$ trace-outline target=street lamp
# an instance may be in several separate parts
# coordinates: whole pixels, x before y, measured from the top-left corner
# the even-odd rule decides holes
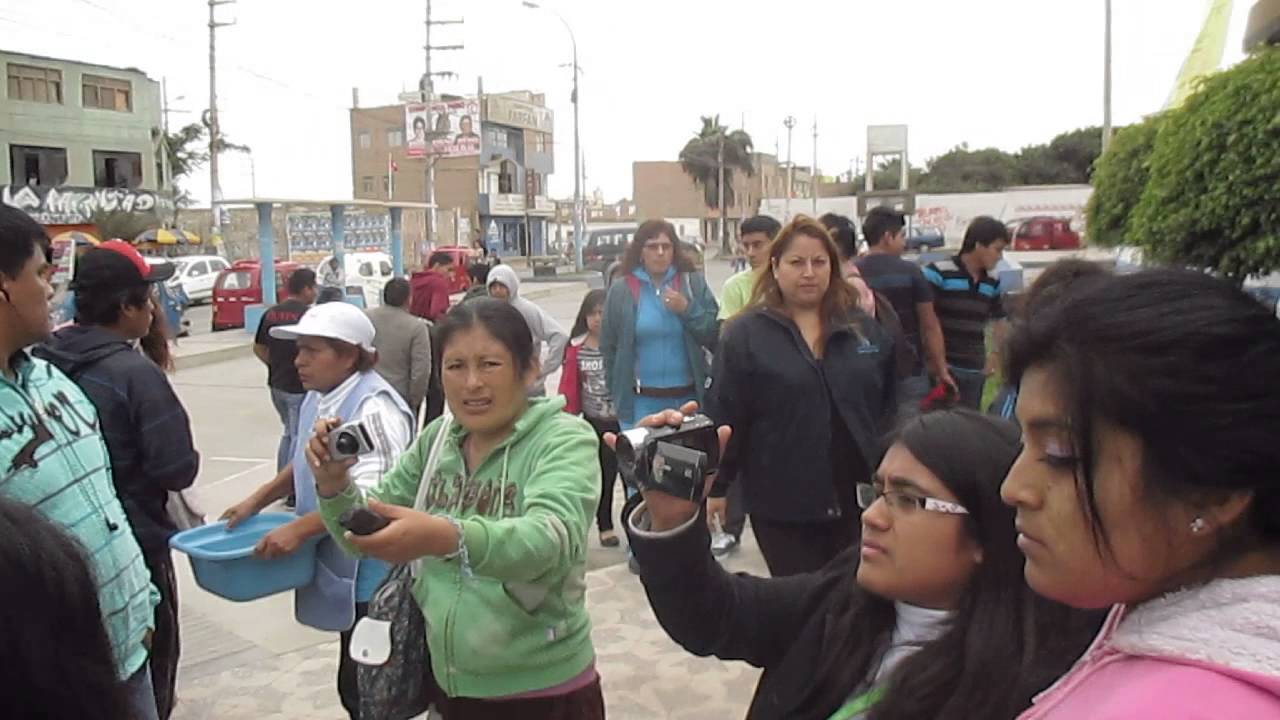
[[[786,188],[786,195],[784,203],[784,222],[790,222],[790,214],[791,200],[793,189],[793,170],[794,166],[792,160],[792,132],[797,123],[796,119],[788,114],[783,123],[788,131],[788,140]]]
[[[558,12],[550,8],[543,8],[540,4],[527,0],[522,0],[522,6],[534,10],[544,9],[556,16],[565,27],[570,36],[572,48],[573,87],[571,101],[573,105],[574,159],[574,227],[575,269],[580,273],[583,269],[584,230],[582,218],[581,173],[580,137],[579,124],[579,76],[580,72],[575,35],[567,20]]]

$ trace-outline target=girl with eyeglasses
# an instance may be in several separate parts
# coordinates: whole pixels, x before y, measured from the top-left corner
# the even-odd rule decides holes
[[[895,432],[875,474],[855,490],[862,513],[862,541],[817,572],[768,580],[724,571],[709,553],[709,535],[697,504],[649,489],[625,522],[649,599],[659,622],[674,640],[695,655],[743,661],[764,670],[747,716],[753,720],[1010,719],[1072,664],[1098,626],[1100,615],[1075,611],[1034,595],[1023,581],[1011,510],[1000,502],[999,487],[1021,444],[1017,428],[1007,421],[961,409],[920,415]],[[647,418],[645,425],[679,424],[679,412]],[[731,430],[721,427],[722,446]]]

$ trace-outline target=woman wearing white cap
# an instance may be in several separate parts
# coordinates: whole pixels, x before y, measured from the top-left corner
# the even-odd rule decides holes
[[[300,409],[299,427],[312,427],[320,417],[338,417],[345,423],[361,421],[372,441],[372,450],[359,456],[349,475],[361,488],[371,488],[394,466],[412,439],[412,413],[398,393],[375,372],[374,328],[366,315],[354,306],[341,302],[313,306],[296,325],[275,327],[270,336],[298,341],[297,370],[307,394]],[[295,608],[298,621],[314,628],[341,633],[338,688],[343,706],[354,719],[359,715],[359,696],[355,664],[349,657],[350,630],[365,611],[369,600],[390,569],[388,565],[373,558],[354,559],[329,539],[317,508],[315,480],[303,454],[309,437],[300,435],[292,447],[291,462],[273,479],[223,515],[231,527],[290,494],[296,495],[298,519],[267,534],[255,549],[257,554],[267,559],[292,554],[311,537],[324,536],[317,550],[319,567],[312,585],[297,590]]]

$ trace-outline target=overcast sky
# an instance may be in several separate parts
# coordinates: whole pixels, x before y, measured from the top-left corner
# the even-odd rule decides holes
[[[1012,151],[1078,127],[1102,123],[1103,0],[566,0],[545,0],[568,20],[576,33],[583,74],[581,116],[588,191],[600,187],[608,200],[631,195],[631,161],[672,159],[699,125],[699,116],[719,113],[730,126],[745,125],[759,150],[788,152],[784,116],[797,117],[793,151],[796,162],[808,165],[813,157],[812,123],[817,115],[819,167],[826,175],[848,171],[851,159],[864,153],[866,124],[908,123],[913,165],[965,141],[973,148],[993,146]],[[351,198],[349,119],[352,87],[358,87],[362,105],[393,104],[399,91],[415,88],[423,67],[423,1],[371,0],[326,3],[298,0],[243,0],[218,8],[218,19],[237,23],[219,31],[219,99],[223,129],[230,139],[253,147],[259,196]],[[0,48],[137,68],[168,83],[172,126],[194,121],[208,104],[208,7],[199,0],[0,0]],[[435,0],[437,19],[465,17],[465,26],[436,27],[433,44],[466,44],[464,51],[436,53],[436,69],[457,71],[458,78],[437,81],[438,92],[474,94],[479,75],[487,92],[525,88],[545,92],[555,113],[557,170],[550,182],[553,196],[572,194],[572,114],[569,100],[571,51],[567,33],[553,14],[523,8],[518,0]],[[1119,125],[1161,108],[1203,20],[1208,0],[1115,0],[1114,118]],[[226,197],[250,194],[249,163],[233,155],[223,162]],[[1224,65],[1237,62],[1250,0],[1237,0]],[[202,172],[185,183],[200,202],[208,202],[208,178]]]

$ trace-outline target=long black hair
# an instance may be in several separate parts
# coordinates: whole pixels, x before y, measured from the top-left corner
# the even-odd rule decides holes
[[[1207,493],[1252,491],[1252,508],[1218,556],[1259,544],[1280,545],[1280,447],[1274,432],[1280,425],[1280,392],[1275,383],[1280,374],[1280,321],[1253,298],[1222,280],[1192,270],[1147,270],[1135,274],[1084,279],[1015,328],[1008,341],[1007,375],[1015,385],[1033,367],[1049,368],[1066,403],[1074,452],[1079,461],[1075,485],[1099,551],[1110,551],[1107,529],[1101,522],[1096,498],[1097,427],[1102,420],[1136,435],[1141,441],[1144,490],[1160,499],[1203,499]]]
[[[508,302],[491,298],[479,298],[456,306],[450,310],[436,330],[436,336],[442,357],[450,342],[458,333],[481,326],[510,352],[518,372],[522,374],[528,371],[537,360],[531,332],[523,316]]]
[[[0,702],[4,717],[14,720],[125,720],[131,716],[122,684],[118,677],[110,642],[99,605],[97,588],[84,547],[28,506],[0,496],[0,570],[0,608],[0,653],[6,660],[6,676],[0,684]]]
[[[1036,596],[1023,581],[1024,558],[1015,543],[1014,511],[1000,500],[999,488],[1020,449],[1020,430],[1009,421],[963,409],[932,412],[909,420],[889,438],[889,445],[900,444],[944,483],[970,513],[965,520],[969,534],[984,553],[944,632],[896,666],[886,680],[883,697],[869,710],[869,720],[964,719],[998,720],[1013,717],[1031,704],[1031,698],[1064,673],[1084,650],[1101,622],[1100,614],[1077,611]],[[826,644],[811,691],[797,715],[824,717],[867,683],[888,649],[896,619],[894,602],[854,585],[843,600],[834,604],[826,619]]]
[[[598,308],[603,305],[606,299],[606,291],[602,289],[593,289],[588,292],[584,298],[569,338],[577,338],[587,333],[588,329],[587,324],[589,316]]]

